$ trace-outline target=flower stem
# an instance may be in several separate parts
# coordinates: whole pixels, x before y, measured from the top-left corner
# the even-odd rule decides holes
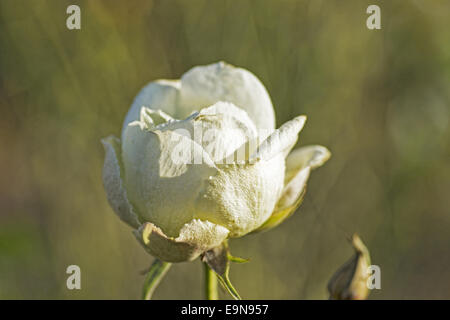
[[[161,261],[160,259],[155,259],[148,272],[144,283],[142,295],[142,300],[151,300],[152,295],[154,291],[171,266],[171,263]]]
[[[204,267],[205,285],[205,296],[207,300],[218,300],[218,295],[217,286],[218,280],[217,282],[217,277],[214,271],[205,263],[203,263]]]

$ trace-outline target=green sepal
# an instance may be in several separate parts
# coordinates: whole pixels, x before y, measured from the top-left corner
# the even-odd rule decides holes
[[[216,274],[220,283],[231,296],[236,300],[242,300],[239,294],[232,284],[229,278],[230,261],[237,262],[246,262],[246,260],[241,258],[233,257],[229,252],[228,244],[225,240],[221,245],[217,247],[207,251],[202,255],[202,261],[206,263]]]
[[[234,256],[233,257],[230,253],[228,256],[229,261],[235,263],[240,263],[238,264],[245,263],[246,263],[250,261],[250,259],[243,258]]]

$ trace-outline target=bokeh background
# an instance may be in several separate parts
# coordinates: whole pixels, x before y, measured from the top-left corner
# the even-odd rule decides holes
[[[304,203],[293,217],[275,230],[231,241],[233,254],[251,259],[250,263],[232,266],[231,278],[243,297],[250,299],[327,299],[326,283],[336,269],[353,254],[347,239],[354,232],[359,233],[371,251],[373,263],[381,267],[382,289],[372,291],[371,299],[450,298],[450,86],[450,2],[446,0],[349,0],[163,1],[138,1],[100,0],[90,1],[0,0],[0,299],[138,299],[144,277],[139,272],[149,266],[152,260],[135,240],[130,228],[119,221],[107,204],[101,181],[101,171],[104,155],[100,139],[110,134],[119,134],[123,119],[134,96],[146,82],[160,78],[177,78],[191,67],[223,60],[250,70],[262,80],[272,97],[279,125],[297,115],[306,113],[308,120],[298,144],[325,144],[333,153],[332,159],[312,175]],[[200,262],[175,264],[154,295],[156,299],[202,299],[202,271]],[[82,290],[69,291],[66,287],[66,267],[71,264],[80,265],[82,274]],[[66,8],[70,3],[81,6],[82,30],[70,31],[66,28]],[[366,9],[371,3],[381,6],[382,30],[374,31],[366,29]]]

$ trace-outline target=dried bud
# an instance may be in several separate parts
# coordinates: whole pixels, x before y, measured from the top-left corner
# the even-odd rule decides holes
[[[368,250],[358,235],[354,234],[352,238],[352,245],[355,251],[354,256],[338,269],[338,271],[333,275],[328,284],[328,290],[330,295],[330,299],[335,300],[363,300],[367,298],[369,294],[369,290],[367,285],[367,281],[370,275],[368,272],[368,268],[370,265],[370,255]]]

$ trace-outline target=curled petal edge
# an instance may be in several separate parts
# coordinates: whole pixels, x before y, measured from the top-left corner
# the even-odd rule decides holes
[[[143,246],[147,252],[165,262],[178,262],[191,261],[197,258],[202,253],[220,245],[226,238],[229,232],[228,229],[210,222],[194,219],[183,227],[180,232],[180,235],[176,238],[166,236],[162,230],[153,224],[148,222],[141,225],[138,229],[133,231],[137,239]]]
[[[306,121],[306,116],[302,115],[295,118],[285,123],[266,138],[257,149],[250,157],[250,161],[255,161],[259,159],[263,159],[268,160],[275,156],[281,152],[286,156],[295,144],[297,142],[298,136],[304,125]]]
[[[325,147],[318,145],[311,145],[298,148],[289,153],[286,158],[286,176],[285,174],[286,183],[296,176],[298,172],[307,167],[314,169],[319,167],[323,165],[331,156],[331,152]]]

